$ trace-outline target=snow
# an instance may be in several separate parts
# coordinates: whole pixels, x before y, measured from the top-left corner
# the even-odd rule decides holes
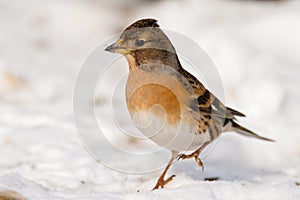
[[[84,1],[32,0],[22,1],[0,0],[0,7],[0,153],[0,191],[11,190],[28,199],[172,199],[277,199],[300,199],[300,126],[298,112],[300,108],[300,93],[298,87],[300,83],[300,59],[297,53],[300,51],[299,1],[286,1],[276,2],[215,0],[161,1]],[[143,17],[156,17],[163,28],[181,33],[195,40],[207,53],[217,68],[222,79],[226,97],[226,104],[247,114],[247,119],[240,119],[241,123],[265,136],[275,139],[277,143],[269,143],[243,137],[233,133],[224,134],[211,149],[202,155],[205,167],[203,173],[193,160],[175,162],[168,175],[176,174],[175,179],[162,190],[150,191],[161,171],[142,174],[125,173],[114,169],[106,163],[101,164],[90,155],[81,143],[74,123],[72,102],[74,85],[82,64],[92,50],[135,20]],[[112,134],[106,135],[110,142],[126,151],[133,152],[139,150],[143,153],[149,153],[158,148],[147,140],[129,140],[130,136],[118,135],[113,119],[107,119],[105,128]],[[141,137],[132,126],[128,117],[126,110],[118,110],[124,103],[122,86],[118,86],[119,94],[114,97],[118,100],[114,104],[117,123],[129,134]],[[108,100],[111,93],[108,87],[104,92],[98,87],[96,112],[98,118],[107,114],[110,109]],[[160,169],[168,160],[168,153],[162,149],[157,161],[145,158],[142,163],[150,169]],[[109,72],[115,77],[119,77],[126,72],[127,68],[119,68]],[[142,166],[133,165],[133,160],[121,160],[123,165],[134,170]],[[93,142],[94,151],[103,151],[100,143]],[[116,66],[126,65],[125,60],[121,59],[116,62]],[[218,177],[217,181],[204,181],[204,178]],[[104,156],[113,158],[112,152],[107,151]]]

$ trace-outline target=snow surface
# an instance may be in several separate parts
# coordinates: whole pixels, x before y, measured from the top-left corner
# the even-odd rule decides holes
[[[300,1],[263,2],[257,1],[204,0],[172,1],[87,1],[29,0],[23,1],[1,0],[0,5],[0,147],[0,192],[7,189],[15,191],[29,199],[158,199],[261,199],[300,199],[300,123],[298,113],[300,109],[300,59],[299,55],[300,49]],[[204,158],[205,172],[201,171],[193,161],[175,162],[169,173],[177,175],[175,179],[162,190],[150,191],[160,172],[138,175],[118,172],[97,162],[83,147],[77,134],[73,117],[72,94],[77,75],[84,60],[96,46],[137,19],[146,17],[155,17],[163,27],[183,34],[195,40],[208,54],[216,66],[222,78],[226,96],[226,104],[245,112],[248,117],[240,121],[265,136],[275,139],[277,143],[268,143],[231,134],[223,135],[211,153]],[[96,111],[100,116],[102,109],[108,109],[107,97],[99,96],[100,105]],[[212,177],[219,177],[218,181],[203,181]],[[129,126],[130,121],[124,119],[123,126]],[[130,143],[126,141],[121,144],[128,148]]]

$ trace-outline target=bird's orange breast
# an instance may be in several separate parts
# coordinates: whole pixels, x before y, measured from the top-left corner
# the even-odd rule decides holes
[[[141,70],[134,70],[129,73],[129,75],[126,87],[126,95],[127,105],[130,113],[135,113],[141,111],[153,112],[155,114],[159,116],[166,115],[167,122],[171,124],[179,123],[181,119],[182,115],[182,111],[181,106],[184,101],[184,97],[188,96],[186,92],[174,77],[162,75],[156,74],[158,73],[145,72]],[[160,107],[160,109],[156,109],[156,105]]]
[[[162,116],[166,115],[166,120],[167,118],[168,123],[174,124],[175,123],[179,123],[181,119],[181,111],[180,104],[175,94],[168,88],[164,86],[154,83],[149,83],[138,88],[131,94],[127,102],[128,104],[128,109],[132,112],[136,112],[143,111],[152,112],[158,116]]]

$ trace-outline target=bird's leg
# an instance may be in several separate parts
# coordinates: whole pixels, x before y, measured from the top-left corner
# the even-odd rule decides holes
[[[174,151],[172,151],[172,156],[164,170],[162,174],[160,175],[159,179],[158,179],[156,184],[152,190],[158,189],[160,187],[162,188],[168,183],[176,176],[174,175],[171,176],[165,180],[164,179],[165,176],[168,170],[172,164],[178,154],[178,152]]]
[[[207,142],[205,143],[198,149],[192,153],[188,155],[184,154],[180,154],[177,156],[177,160],[183,159],[182,160],[193,158],[194,158],[198,165],[198,166],[202,168],[202,171],[204,171],[204,167],[203,163],[199,157],[199,156],[202,151],[210,142]]]

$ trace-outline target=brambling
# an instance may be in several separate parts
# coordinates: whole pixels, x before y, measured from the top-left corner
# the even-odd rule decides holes
[[[218,138],[223,132],[232,131],[248,136],[267,141],[273,141],[273,140],[260,136],[248,129],[240,125],[236,121],[236,116],[241,117],[245,117],[245,115],[238,111],[227,107],[207,89],[204,86],[200,81],[182,67],[172,43],[160,28],[155,19],[143,19],[135,22],[125,29],[118,40],[113,44],[104,49],[109,52],[123,54],[127,59],[129,66],[129,73],[126,86],[126,98],[128,110],[133,123],[149,138],[159,145],[171,150],[172,156],[153,189],[163,188],[166,184],[172,180],[175,174],[166,179],[164,178],[174,159],[186,159],[193,158],[203,170],[203,164],[199,156],[202,150],[210,143]],[[190,155],[180,154],[183,151],[194,151]]]

